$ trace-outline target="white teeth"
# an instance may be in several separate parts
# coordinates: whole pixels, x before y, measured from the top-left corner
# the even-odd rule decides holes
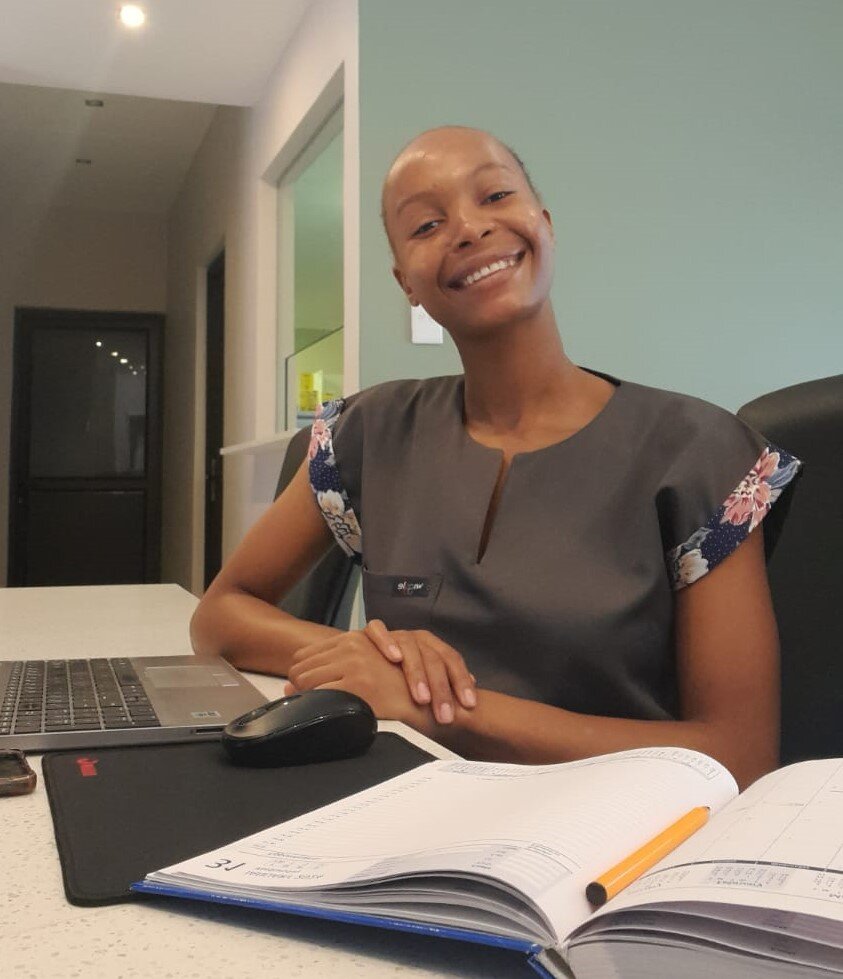
[[[507,259],[501,259],[470,274],[461,280],[461,286],[469,286],[478,281],[494,273],[516,265],[518,260],[515,256]]]

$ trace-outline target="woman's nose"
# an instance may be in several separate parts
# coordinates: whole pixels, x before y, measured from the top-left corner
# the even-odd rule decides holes
[[[459,248],[464,248],[474,244],[491,233],[492,223],[487,216],[475,213],[462,215],[459,222],[457,239]]]

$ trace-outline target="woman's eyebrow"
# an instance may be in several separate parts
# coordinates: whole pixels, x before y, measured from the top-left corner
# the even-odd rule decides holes
[[[404,198],[400,201],[396,207],[396,214],[400,213],[405,207],[418,200],[428,197],[433,191],[428,189],[419,191]],[[469,175],[470,178],[487,169],[502,169],[514,173],[511,167],[504,163],[498,162],[485,162],[474,169]]]
[[[429,197],[432,191],[428,190],[423,190],[410,195],[400,201],[396,208],[396,214],[401,212],[406,207],[417,200]]]

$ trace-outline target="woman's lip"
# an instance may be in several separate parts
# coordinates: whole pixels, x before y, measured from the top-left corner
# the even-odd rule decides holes
[[[448,283],[448,287],[457,291],[462,291],[482,284],[483,282],[497,278],[500,273],[514,270],[518,268],[526,254],[526,249],[515,253],[511,253],[474,266],[472,270],[458,277],[452,278]],[[464,281],[467,277],[501,261],[507,261],[514,258],[516,263],[491,272],[482,278],[469,284]]]

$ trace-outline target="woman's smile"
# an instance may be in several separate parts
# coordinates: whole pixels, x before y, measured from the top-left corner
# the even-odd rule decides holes
[[[455,275],[450,278],[448,282],[449,288],[460,290],[466,289],[482,283],[488,283],[493,279],[499,282],[510,277],[500,273],[509,272],[520,265],[526,253],[524,249],[514,253],[476,259],[471,262],[466,272],[465,266]]]

